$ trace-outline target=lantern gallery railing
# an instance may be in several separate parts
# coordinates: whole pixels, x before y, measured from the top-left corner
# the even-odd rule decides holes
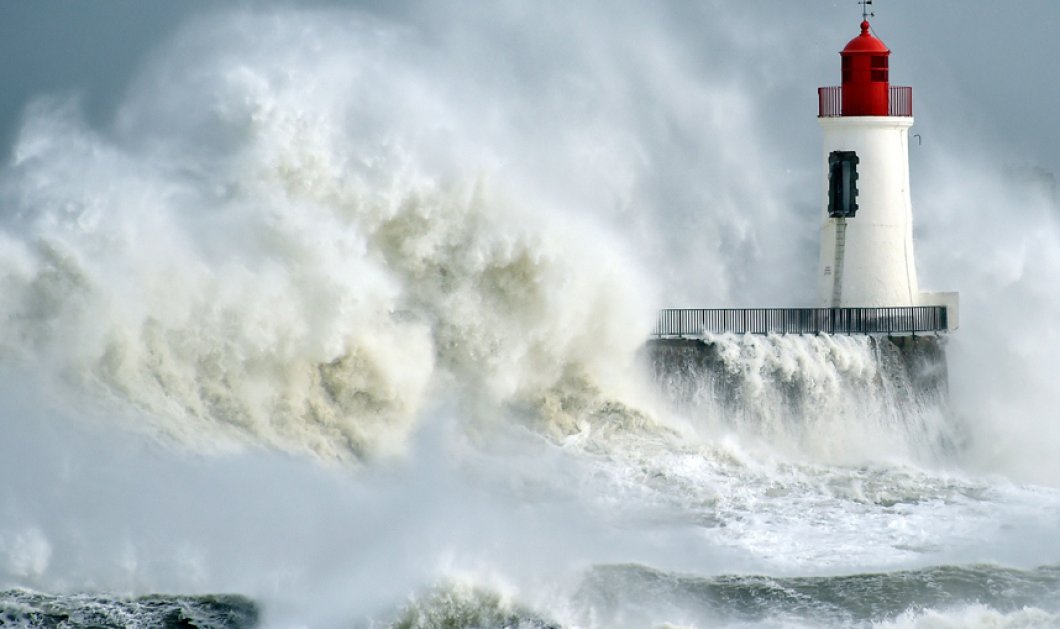
[[[903,117],[912,117],[912,87],[890,86],[888,96],[888,116]],[[818,88],[819,98],[819,117],[842,117],[842,87],[835,86]]]
[[[946,306],[909,307],[820,308],[702,309],[667,309],[659,312],[657,324],[652,336],[657,338],[695,336],[726,333],[743,334],[835,334],[839,335],[866,334],[894,335],[939,332],[948,330]]]
[[[888,115],[898,117],[912,117],[913,113],[912,98],[912,87],[889,86],[889,110]]]

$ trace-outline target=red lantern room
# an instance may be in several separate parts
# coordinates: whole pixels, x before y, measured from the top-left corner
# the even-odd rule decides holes
[[[842,59],[842,116],[888,116],[889,69],[888,60],[890,52],[883,42],[870,33],[870,23],[866,20],[861,23],[861,33],[847,44],[840,54]]]
[[[861,24],[861,33],[849,42],[840,53],[842,61],[842,87],[819,88],[820,106],[819,116],[824,117],[851,116],[912,116],[912,93],[909,87],[891,87],[889,83],[889,60],[890,50],[870,32],[870,23],[865,19]]]

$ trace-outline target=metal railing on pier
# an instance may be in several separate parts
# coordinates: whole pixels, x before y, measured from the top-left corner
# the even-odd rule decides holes
[[[831,334],[842,335],[865,334],[894,335],[939,332],[948,330],[946,306],[917,306],[911,307],[811,308],[705,309],[667,309],[660,311],[656,327],[651,336],[658,338],[696,336],[707,334]]]

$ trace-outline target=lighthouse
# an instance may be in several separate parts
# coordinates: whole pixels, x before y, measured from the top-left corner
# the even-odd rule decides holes
[[[818,307],[889,307],[946,305],[949,312],[949,329],[957,327],[957,293],[920,293],[914,256],[913,219],[908,166],[909,130],[913,123],[912,88],[890,86],[890,49],[872,33],[868,19],[863,19],[860,33],[840,52],[842,80],[841,87],[819,87],[819,122],[823,130],[823,193],[817,297]]]
[[[934,336],[957,329],[959,321],[957,292],[924,292],[920,289],[915,261],[909,163],[909,130],[913,124],[913,88],[890,85],[890,49],[872,32],[867,9],[872,0],[864,0],[860,33],[841,50],[841,85],[818,88],[818,121],[823,131],[822,176],[822,207],[820,215],[820,248],[816,287],[816,308],[670,308],[661,310],[652,336],[659,339],[679,339],[707,334],[861,334],[883,336],[903,347],[935,345],[929,340],[895,340],[927,334]],[[812,299],[812,288],[807,287],[806,301]]]
[[[921,306],[914,256],[908,158],[908,129],[913,125],[911,88],[889,85],[889,49],[871,31],[868,20],[861,22],[861,31],[841,52],[842,86],[819,88],[819,121],[823,130],[824,196],[821,227],[817,302],[819,307]]]

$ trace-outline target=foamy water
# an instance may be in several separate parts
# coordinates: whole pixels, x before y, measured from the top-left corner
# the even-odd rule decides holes
[[[414,30],[353,12],[283,12],[215,15],[190,24],[143,69],[105,129],[86,124],[75,103],[43,98],[31,108],[0,179],[0,358],[5,442],[0,520],[0,623],[35,627],[66,616],[74,625],[141,626],[184,620],[202,626],[398,626],[572,627],[1055,626],[1060,620],[1060,492],[1056,488],[1051,391],[1037,380],[1051,337],[1016,347],[995,330],[978,345],[989,298],[974,299],[950,345],[951,388],[912,381],[887,347],[866,338],[710,337],[715,367],[702,370],[678,355],[651,358],[642,349],[656,307],[690,281],[710,283],[718,300],[740,294],[744,256],[763,235],[723,205],[696,241],[716,244],[696,255],[693,277],[660,277],[651,249],[669,236],[648,231],[633,210],[650,211],[652,147],[616,67],[585,52],[586,75],[568,74],[529,109],[529,92],[463,72],[491,42],[430,43]],[[635,68],[657,68],[646,94],[668,95],[687,70],[677,52],[650,46]],[[683,100],[737,107],[743,96],[692,82]],[[1056,271],[1056,214],[1034,214],[1047,250],[1034,260]],[[1017,373],[994,379],[983,356],[993,352],[1010,368],[1034,371],[1027,396]],[[757,217],[781,229],[777,198],[753,203]],[[1001,282],[988,260],[969,269],[989,287]],[[672,102],[674,120],[694,115]],[[1048,322],[1049,301],[1034,316]]]

